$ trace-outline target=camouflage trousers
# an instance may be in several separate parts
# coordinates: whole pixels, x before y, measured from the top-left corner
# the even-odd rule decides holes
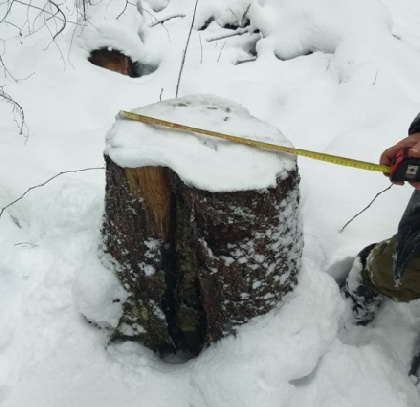
[[[394,277],[394,256],[395,250],[396,238],[395,236],[390,239],[368,246],[362,250],[355,259],[351,270],[345,284],[341,289],[346,298],[350,298],[352,302],[353,317],[356,324],[365,325],[375,318],[376,312],[384,298],[389,298],[395,301],[402,302],[407,302],[420,298],[420,256],[416,256],[412,258],[405,269],[402,277],[400,281],[396,281]]]
[[[362,283],[376,292],[390,299],[401,302],[407,302],[420,298],[420,255],[413,257],[410,261],[405,269],[402,277],[399,281],[395,281],[394,274],[394,256],[395,252],[396,236],[376,244],[368,256],[365,267],[362,271]]]

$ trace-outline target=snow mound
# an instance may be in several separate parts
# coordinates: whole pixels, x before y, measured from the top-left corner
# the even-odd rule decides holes
[[[250,12],[250,17],[253,25],[259,28],[263,35],[264,39],[258,43],[258,52],[262,53],[266,51],[273,52],[281,59],[289,59],[318,50],[327,53],[334,53],[343,41],[360,41],[360,37],[369,42],[371,37],[376,38],[384,33],[390,34],[390,28],[391,22],[389,14],[380,2],[374,1],[366,2],[359,0],[350,2],[345,0],[322,0],[318,1],[304,0],[297,1],[291,0],[260,0],[253,3]]]
[[[284,176],[296,166],[293,156],[242,145],[215,138],[128,120],[117,120],[107,135],[105,153],[117,164],[122,167],[163,166],[169,167],[175,171],[185,183],[194,185],[200,189],[219,192],[258,189],[262,189],[275,186],[277,177]],[[250,139],[291,147],[290,143],[278,129],[250,115],[248,111],[237,103],[209,95],[194,95],[162,102],[132,110],[136,113],[193,127],[202,128]]]

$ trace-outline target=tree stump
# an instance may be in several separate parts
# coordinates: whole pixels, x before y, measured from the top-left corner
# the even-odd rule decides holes
[[[303,244],[299,213],[298,170],[293,158],[232,144],[174,130],[152,128],[141,123],[118,120],[107,136],[105,213],[102,233],[105,252],[113,263],[118,277],[128,293],[123,316],[111,339],[138,341],[157,351],[182,350],[198,354],[203,347],[235,331],[237,327],[255,317],[266,313],[278,305],[296,284]],[[197,96],[163,102],[135,111],[178,123],[189,119],[187,125],[224,131],[245,136],[244,129],[251,133],[253,129],[264,137],[283,145],[287,142],[278,130],[257,120],[241,107],[225,100],[207,96]],[[226,172],[225,178],[219,178],[222,164],[230,167],[226,157],[231,157],[230,166],[237,160],[238,173]],[[264,178],[270,170],[271,177]]]

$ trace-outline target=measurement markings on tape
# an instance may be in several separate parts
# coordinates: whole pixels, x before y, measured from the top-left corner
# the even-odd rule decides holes
[[[240,137],[217,132],[209,130],[184,125],[135,113],[126,111],[120,111],[118,117],[122,119],[128,119],[142,122],[164,127],[183,130],[215,137],[250,146],[289,153],[335,164],[345,166],[371,171],[390,173],[390,167],[369,162],[357,160],[350,158],[323,153],[308,150],[292,148],[288,147]]]

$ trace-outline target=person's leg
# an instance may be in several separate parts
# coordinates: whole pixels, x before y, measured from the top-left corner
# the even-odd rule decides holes
[[[356,324],[361,325],[365,325],[374,319],[377,310],[381,303],[383,296],[376,291],[375,287],[370,279],[369,274],[366,269],[367,259],[376,245],[377,244],[371,244],[363,249],[354,260],[353,265],[342,291],[346,297],[351,299],[352,303],[353,318]]]
[[[420,298],[420,254],[412,258],[407,265],[400,281],[395,281],[394,274],[394,260],[396,240],[396,235],[391,238],[369,246],[362,250],[356,258],[345,285],[342,290],[346,297],[351,298],[353,305],[353,311],[354,319],[357,324],[366,324],[374,319],[377,310],[384,298],[388,298],[400,302],[407,302]]]
[[[407,302],[420,298],[420,255],[413,256],[405,268],[402,276],[399,281],[395,281],[394,270],[396,235],[389,240],[378,243],[372,251],[368,259],[366,267],[367,271],[376,291],[380,293],[384,296],[398,302]]]

